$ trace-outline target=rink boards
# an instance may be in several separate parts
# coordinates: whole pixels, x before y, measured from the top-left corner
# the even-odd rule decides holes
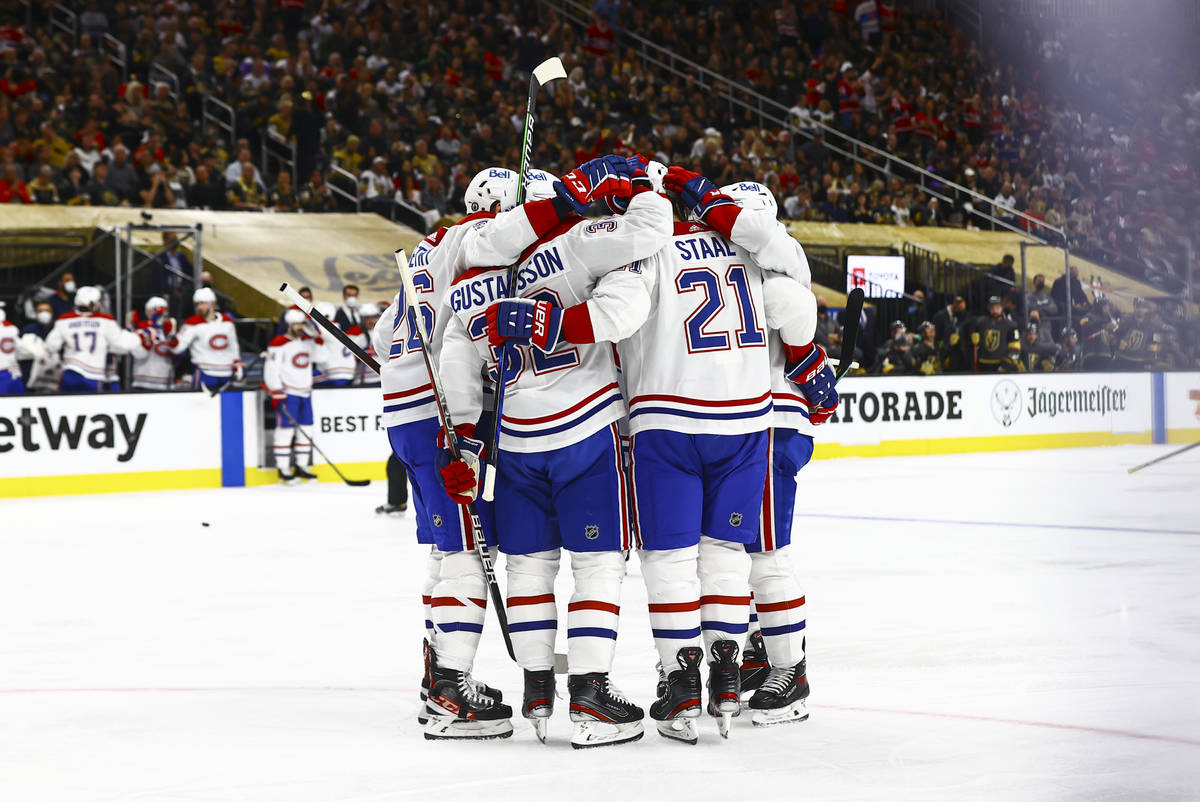
[[[838,384],[842,399],[838,417],[820,428],[814,458],[894,456],[1131,444],[1190,442],[1200,439],[1200,373],[1083,374],[907,377],[851,377]],[[241,486],[274,483],[275,471],[262,468],[266,449],[259,394],[230,392],[212,398],[204,393],[140,393],[76,396],[0,396],[0,497]],[[351,478],[385,479],[384,463],[389,449],[381,421],[379,388],[316,390],[314,394],[314,425],[308,429],[321,449]],[[316,473],[324,481],[339,481],[318,456]]]

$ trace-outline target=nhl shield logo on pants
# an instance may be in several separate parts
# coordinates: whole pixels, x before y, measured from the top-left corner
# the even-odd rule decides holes
[[[599,525],[587,525],[585,528],[585,537],[589,540],[596,540],[599,536]]]
[[[730,525],[736,527],[741,525],[744,516],[740,513],[736,512],[731,514],[730,519]]]

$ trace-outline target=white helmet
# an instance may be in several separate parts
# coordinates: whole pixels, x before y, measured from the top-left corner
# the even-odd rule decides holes
[[[525,201],[541,200],[555,197],[554,183],[557,178],[546,171],[534,168],[529,168],[525,183]]]
[[[153,310],[160,309],[168,309],[168,302],[163,298],[158,296],[154,296],[147,301],[144,308],[147,316],[152,316]]]
[[[204,302],[212,304],[215,304],[217,299],[214,291],[208,287],[201,287],[193,292],[193,303],[199,303]]]
[[[664,185],[663,181],[668,169],[666,165],[658,161],[650,160],[644,169],[650,179],[652,190],[657,193],[664,193]]]
[[[326,301],[314,303],[314,309],[322,314],[328,319],[332,320],[336,314],[336,308],[333,303]]]
[[[748,181],[732,183],[720,188],[720,192],[732,198],[738,206],[752,210],[769,210],[773,216],[777,216],[778,210],[777,202],[770,190],[765,186],[757,182]]]
[[[499,204],[498,212],[507,211],[516,205],[517,188],[518,177],[516,172],[503,167],[491,167],[480,171],[472,180],[465,192],[464,201],[467,214],[483,211],[492,211],[492,207],[497,201]]]
[[[307,318],[304,312],[299,309],[295,309],[289,308],[285,313],[284,318],[285,324],[290,327],[295,324],[302,324],[306,322]]]
[[[86,309],[90,311],[94,311],[98,309],[101,301],[101,293],[99,288],[92,286],[82,286],[76,292],[74,301],[76,309]]]
[[[371,317],[379,317],[382,311],[377,304],[367,303],[359,307],[359,313],[361,317],[365,319]]]
[[[6,321],[6,314],[3,305],[0,305],[0,322]]]

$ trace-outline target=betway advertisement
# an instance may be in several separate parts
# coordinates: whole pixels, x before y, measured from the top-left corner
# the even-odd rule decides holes
[[[221,466],[220,402],[204,393],[124,393],[63,396],[29,395],[0,397],[0,479],[6,478],[157,471],[172,471],[217,468]]]
[[[819,431],[818,441],[849,445],[866,445],[889,441],[1086,433],[1141,434],[1151,429],[1151,379],[1149,374],[1005,374],[959,376],[849,377],[838,384],[841,403],[837,416]]]

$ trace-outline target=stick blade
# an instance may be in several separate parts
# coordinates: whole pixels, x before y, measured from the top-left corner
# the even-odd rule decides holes
[[[533,76],[539,87],[544,86],[551,81],[558,79],[564,79],[568,76],[560,59],[556,56],[544,61],[533,69]]]
[[[865,293],[861,287],[856,287],[850,292],[842,315],[843,333],[843,339],[839,362],[838,378],[849,370],[853,362],[853,353],[855,348],[861,313],[865,297]]]

